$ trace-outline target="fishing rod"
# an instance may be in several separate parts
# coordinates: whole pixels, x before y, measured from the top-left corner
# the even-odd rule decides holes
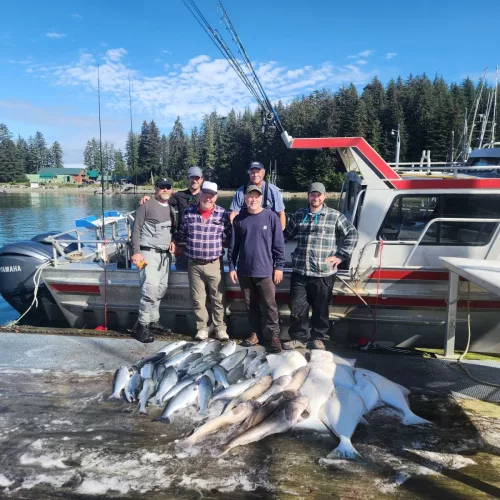
[[[285,131],[257,75],[238,35],[228,15],[221,2],[218,3],[218,7],[221,11],[223,16],[222,18],[239,52],[243,59],[246,69],[242,65],[218,31],[213,28],[197,6],[193,0],[182,0],[185,5],[196,20],[234,70],[243,83],[250,92],[266,115],[264,125],[267,126],[273,122],[280,132]]]
[[[129,92],[129,102],[130,124],[130,129],[131,151],[131,155],[132,177],[134,180],[134,198],[135,200],[137,185],[137,174],[135,166],[135,139],[133,131],[133,122],[132,109],[131,90],[130,75],[128,76]]]
[[[229,32],[233,41],[236,45],[241,56],[250,73],[250,74],[262,97],[265,104],[265,109],[271,116],[274,120],[278,130],[282,133],[284,129],[275,110],[274,109],[259,79],[255,70],[238,34],[225,9],[221,1],[219,0],[217,5],[222,14],[222,19],[226,26],[226,28]]]
[[[98,330],[107,330],[107,257],[106,250],[105,223],[104,200],[104,177],[103,160],[102,137],[101,110],[100,87],[100,68],[98,63],[97,65],[97,74],[98,78],[97,82],[98,92],[98,110],[99,132],[100,159],[101,175],[101,202],[102,222],[101,235],[102,233],[103,248],[104,280],[104,326],[97,327]]]
[[[98,101],[98,111],[99,133],[100,161],[101,183],[101,203],[102,221],[102,225],[101,232],[103,241],[105,238],[105,230],[104,199],[104,177],[103,160],[102,137],[101,111],[100,88],[100,67],[97,63],[97,79]]]

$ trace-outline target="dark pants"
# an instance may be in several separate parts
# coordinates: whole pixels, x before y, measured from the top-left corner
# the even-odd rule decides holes
[[[308,333],[309,327],[309,309],[312,308],[311,325],[311,330],[310,335],[312,340],[329,340],[328,331],[330,327],[329,318],[329,304],[332,298],[332,292],[335,279],[334,275],[327,277],[309,277],[293,272],[291,278],[290,298],[291,324],[289,331],[290,338],[294,340],[307,341],[309,337]]]
[[[238,275],[241,289],[243,293],[249,321],[252,332],[256,333],[261,343],[265,342],[269,336],[279,338],[280,332],[278,307],[276,302],[275,293],[275,287],[272,278],[256,278]]]

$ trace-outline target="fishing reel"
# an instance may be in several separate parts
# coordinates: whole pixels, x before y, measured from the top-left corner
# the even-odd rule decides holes
[[[263,134],[267,132],[265,131],[269,131],[273,132],[276,131],[276,128],[274,116],[270,113],[265,114],[263,111],[262,116],[262,129],[261,129]]]

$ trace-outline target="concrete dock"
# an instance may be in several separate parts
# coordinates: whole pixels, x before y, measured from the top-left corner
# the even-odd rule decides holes
[[[411,388],[410,404],[415,413],[435,423],[430,427],[404,427],[396,411],[383,407],[367,415],[370,426],[359,425],[352,441],[365,460],[358,462],[324,459],[337,442],[336,438],[316,432],[293,432],[268,438],[235,450],[221,458],[216,457],[219,436],[207,441],[206,446],[196,450],[184,450],[177,442],[203,421],[194,409],[175,417],[170,425],[152,421],[163,409],[151,408],[148,416],[139,416],[136,405],[118,401],[108,401],[114,369],[130,364],[162,347],[162,341],[145,346],[128,339],[9,333],[0,333],[0,465],[0,498],[28,499],[135,498],[319,499],[328,498],[488,498],[500,496],[500,414],[499,391],[464,380],[452,365],[432,365],[442,361],[382,354],[342,353],[347,357],[356,358],[356,365],[372,369]],[[500,380],[500,363],[491,362],[486,366],[472,366],[483,378],[489,376]]]

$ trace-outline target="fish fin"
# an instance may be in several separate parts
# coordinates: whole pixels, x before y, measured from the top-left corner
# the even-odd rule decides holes
[[[170,418],[168,417],[162,417],[160,414],[160,416],[154,419],[153,421],[160,422],[167,424],[170,424],[171,422]]]
[[[362,459],[361,455],[357,451],[352,444],[351,440],[344,436],[340,437],[340,442],[338,446],[328,454],[326,458],[331,459],[343,459],[358,460]]]
[[[370,423],[362,416],[359,421],[360,424],[366,425],[370,425]]]
[[[115,393],[111,394],[108,398],[108,400],[113,399],[120,399],[118,400],[122,399],[121,394],[121,392],[117,394]]]
[[[418,416],[412,412],[411,411],[406,413],[402,421],[403,425],[433,425],[433,423]]]

